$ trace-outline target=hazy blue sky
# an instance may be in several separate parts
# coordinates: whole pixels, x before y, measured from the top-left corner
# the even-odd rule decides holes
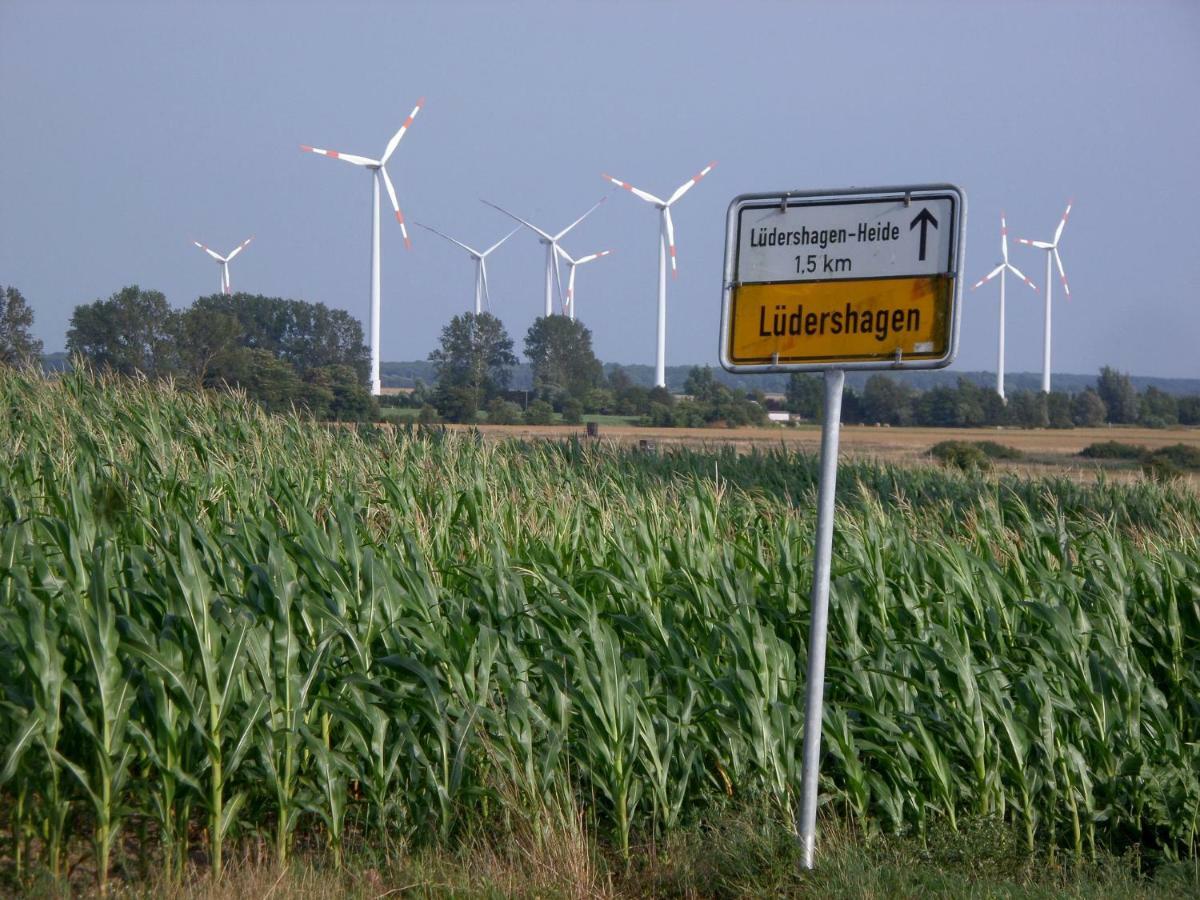
[[[1069,196],[1076,205],[1060,246],[1074,295],[1066,304],[1056,283],[1054,369],[1087,373],[1108,362],[1143,375],[1200,376],[1200,3],[765,3],[62,3],[0,1],[0,283],[16,284],[32,303],[47,350],[62,349],[71,308],[134,282],[161,290],[180,308],[218,287],[218,267],[189,243],[194,238],[226,251],[252,233],[257,241],[231,266],[234,289],[327,302],[366,317],[368,288],[370,177],[349,165],[298,152],[300,142],[375,157],[421,95],[425,107],[389,165],[405,212],[479,246],[499,239],[509,222],[478,201],[485,197],[556,231],[606,193],[611,199],[564,242],[576,254],[614,247],[615,255],[578,270],[578,307],[604,360],[653,362],[657,224],[654,209],[602,181],[603,170],[662,196],[714,158],[718,168],[676,207],[680,275],[669,287],[668,364],[716,361],[724,214],[730,198],[744,192],[947,180],[968,193],[967,278],[977,280],[997,261],[1001,207],[1014,235],[1049,238]],[[426,357],[445,321],[471,303],[472,270],[464,253],[419,229],[407,253],[394,220],[383,224],[383,360]],[[522,233],[497,252],[490,267],[493,307],[518,342],[541,307],[542,248]],[[967,293],[959,368],[995,368],[997,287]],[[1040,367],[1041,298],[1010,286],[1008,369]],[[1042,254],[1014,247],[1012,261],[1042,283]]]

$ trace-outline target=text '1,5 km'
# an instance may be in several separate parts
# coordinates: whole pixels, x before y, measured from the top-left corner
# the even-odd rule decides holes
[[[824,192],[744,195],[734,199],[728,213],[720,361],[730,371],[767,371],[842,368],[931,368],[949,365],[956,351],[960,297],[961,239],[965,217],[963,192],[951,185],[920,186]]]

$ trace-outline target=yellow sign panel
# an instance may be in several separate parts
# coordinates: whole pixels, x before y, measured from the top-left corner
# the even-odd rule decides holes
[[[955,277],[943,274],[929,276],[877,279],[740,284],[732,286],[728,355],[728,362],[738,365],[818,364],[829,361],[937,360],[947,355],[952,333],[951,312],[955,289]]]

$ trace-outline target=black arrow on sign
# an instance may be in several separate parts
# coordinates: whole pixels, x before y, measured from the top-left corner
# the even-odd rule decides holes
[[[910,225],[910,231],[919,224],[921,225],[919,252],[919,260],[924,261],[926,257],[927,230],[930,225],[936,230],[938,226],[938,220],[929,212],[928,208],[923,208],[912,221]]]

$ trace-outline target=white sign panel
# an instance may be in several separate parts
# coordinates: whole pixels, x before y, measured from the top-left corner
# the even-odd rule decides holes
[[[951,196],[913,198],[907,207],[903,199],[820,202],[742,210],[735,278],[738,283],[791,282],[930,275],[950,272],[951,254],[957,225]]]

